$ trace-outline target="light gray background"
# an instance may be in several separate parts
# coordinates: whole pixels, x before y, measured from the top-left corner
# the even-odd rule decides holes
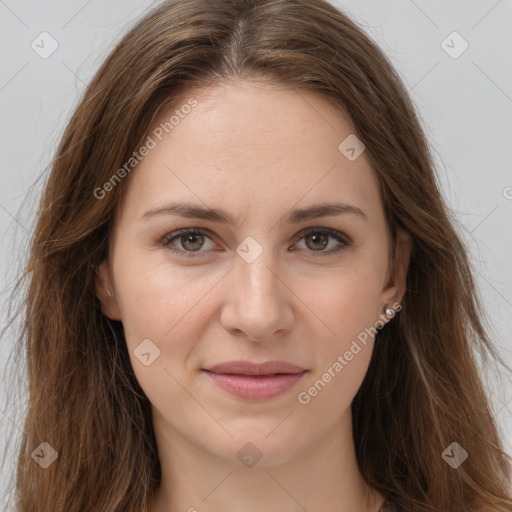
[[[512,365],[511,319],[512,313],[512,241],[512,172],[512,84],[510,38],[512,23],[512,0],[455,1],[429,0],[365,0],[344,0],[332,2],[348,12],[384,50],[401,74],[416,104],[435,153],[444,193],[462,228],[461,232],[469,247],[496,344],[508,364]],[[0,40],[1,54],[0,77],[0,229],[3,237],[0,252],[1,298],[2,304],[10,291],[34,216],[36,195],[27,200],[22,212],[20,207],[30,185],[50,161],[65,124],[85,87],[104,57],[130,25],[153,4],[139,0],[50,0],[0,0]],[[493,400],[493,410],[505,439],[507,450],[512,452],[512,384],[509,379],[491,374],[488,384]],[[42,59],[30,46],[43,30],[49,33],[60,45],[50,57]],[[457,58],[451,58],[440,44],[455,30],[470,46]],[[5,429],[22,421],[22,406],[7,410],[2,404],[0,418],[2,445],[6,444]],[[15,339],[2,339],[0,347],[2,371],[9,365],[6,357]],[[450,37],[447,41],[452,53],[462,48],[460,39]],[[4,399],[12,391],[2,388],[0,398]],[[13,469],[5,466],[2,483]]]

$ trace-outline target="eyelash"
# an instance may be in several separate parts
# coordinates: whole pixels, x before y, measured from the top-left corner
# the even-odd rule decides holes
[[[346,235],[336,230],[325,228],[321,228],[309,227],[299,233],[299,241],[303,238],[312,234],[323,234],[331,236],[341,243],[336,248],[328,251],[307,251],[313,253],[314,257],[323,257],[339,253],[351,245],[351,242]],[[203,257],[196,254],[205,251],[184,251],[173,247],[171,242],[175,239],[185,235],[204,235],[211,239],[207,232],[201,229],[195,228],[188,228],[167,234],[160,242],[160,244],[172,252],[176,254],[190,258],[196,258]]]

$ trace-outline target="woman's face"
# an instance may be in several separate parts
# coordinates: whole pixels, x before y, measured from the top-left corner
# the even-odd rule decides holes
[[[137,379],[152,404],[155,431],[165,438],[181,438],[195,447],[236,462],[249,455],[262,456],[259,465],[288,461],[350,421],[350,405],[365,376],[374,344],[372,327],[383,318],[383,309],[400,301],[409,248],[406,238],[397,247],[404,263],[397,282],[391,282],[388,235],[377,179],[348,119],[321,96],[301,90],[285,90],[245,83],[192,90],[154,123],[141,162],[132,173],[115,221],[108,259],[101,264],[96,288],[106,315],[123,323],[128,350]],[[273,361],[295,365],[295,369],[283,366],[249,367]],[[248,364],[211,370],[217,365],[242,361]],[[194,235],[178,233],[186,229],[198,230]],[[326,204],[337,205],[332,211],[323,210]]]

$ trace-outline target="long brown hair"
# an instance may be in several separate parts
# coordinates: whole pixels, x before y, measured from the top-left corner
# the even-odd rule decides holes
[[[481,378],[477,355],[502,362],[487,334],[466,251],[441,195],[435,174],[432,154],[407,91],[385,56],[372,40],[342,12],[323,0],[179,0],[163,2],[135,25],[112,51],[88,86],[64,132],[42,195],[28,261],[17,288],[26,283],[21,311],[24,319],[18,345],[26,354],[28,403],[17,464],[15,509],[22,512],[51,511],[140,511],[159,482],[160,469],[148,400],[135,377],[124,341],[122,325],[103,316],[95,290],[95,270],[106,255],[113,214],[127,180],[122,178],[101,197],[97,193],[144,143],[153,120],[189,88],[240,79],[279,84],[291,89],[316,91],[348,115],[365,147],[381,186],[387,220],[392,234],[399,226],[410,233],[414,244],[401,313],[380,332],[366,376],[352,404],[355,447],[360,470],[367,482],[405,511],[510,511],[512,507],[510,457],[505,453]],[[455,441],[470,455],[456,470],[446,463],[441,453]],[[31,454],[46,442],[59,454],[55,462],[44,470]]]

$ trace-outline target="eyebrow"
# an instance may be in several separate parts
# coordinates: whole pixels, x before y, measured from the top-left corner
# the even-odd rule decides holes
[[[229,225],[236,225],[240,219],[221,209],[206,207],[190,203],[178,202],[173,202],[160,207],[148,210],[141,216],[141,220],[146,220],[155,216],[162,215],[174,215],[188,218],[192,218],[206,220],[223,223]],[[357,206],[343,203],[333,202],[318,204],[303,208],[292,209],[286,214],[283,219],[285,223],[295,224],[304,221],[327,216],[335,216],[345,214],[355,214],[367,220],[366,214]]]

